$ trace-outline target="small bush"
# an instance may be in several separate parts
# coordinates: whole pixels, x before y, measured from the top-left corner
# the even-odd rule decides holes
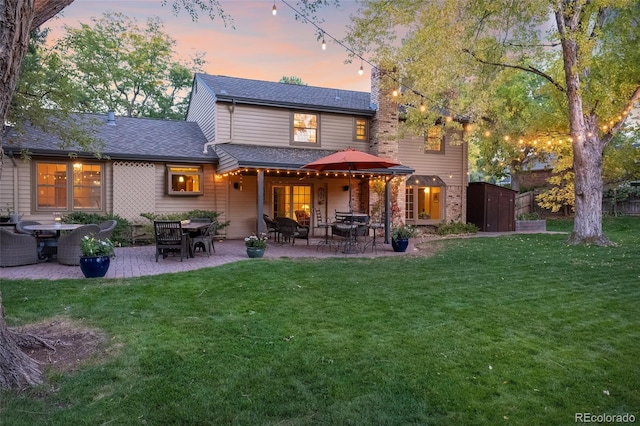
[[[161,214],[153,213],[141,213],[140,215],[150,221],[152,226],[154,220],[186,220],[196,218],[207,218],[217,223],[217,231],[229,225],[229,221],[221,222],[218,219],[220,213],[215,211],[207,210],[191,210],[186,212],[168,213]]]
[[[444,224],[438,225],[436,232],[439,235],[449,235],[462,234],[477,233],[479,229],[475,224],[458,222],[451,221],[451,222]]]
[[[131,239],[131,225],[128,220],[117,215],[111,214],[86,213],[82,212],[75,212],[64,215],[63,220],[66,223],[93,224],[99,224],[107,220],[116,220],[117,224],[110,239],[114,244],[126,246],[130,245]]]
[[[538,220],[542,219],[538,212],[532,212],[530,213],[524,213],[517,215],[517,220],[523,220],[521,221],[528,220]]]

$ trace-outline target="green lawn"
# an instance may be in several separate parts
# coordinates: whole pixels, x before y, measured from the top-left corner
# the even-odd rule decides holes
[[[629,414],[640,417],[640,218],[606,219],[604,232],[619,245],[611,247],[567,247],[562,234],[455,239],[432,243],[442,246],[433,257],[400,257],[372,259],[280,260],[250,260],[189,273],[119,280],[1,281],[8,323],[16,325],[62,316],[105,331],[110,356],[86,363],[79,371],[65,375],[49,374],[47,385],[19,395],[0,394],[0,423],[13,425],[56,424],[82,425],[178,424],[299,425],[317,424],[388,425],[426,424],[443,425],[574,425],[575,413]],[[549,230],[571,230],[570,222],[549,222]]]

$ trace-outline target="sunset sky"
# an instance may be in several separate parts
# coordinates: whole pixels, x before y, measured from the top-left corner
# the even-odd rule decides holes
[[[175,17],[170,6],[161,6],[161,0],[128,1],[77,0],[64,10],[59,18],[50,21],[45,25],[51,29],[50,40],[55,40],[63,34],[62,27],[66,25],[77,27],[80,22],[90,24],[91,17],[101,17],[105,11],[120,12],[137,20],[143,27],[148,17],[157,16],[163,21],[166,32],[177,41],[176,51],[188,58],[196,52],[206,52],[205,73],[272,81],[277,81],[283,76],[298,76],[308,85],[370,92],[370,67],[364,62],[365,75],[359,76],[360,59],[345,65],[349,52],[326,36],[327,48],[324,52],[321,48],[321,42],[316,39],[315,28],[312,24],[296,21],[292,10],[279,0],[275,1],[278,12],[276,16],[272,15],[273,0],[222,0],[221,3],[226,13],[233,17],[235,28],[225,27],[219,17],[212,21],[205,14],[195,24],[185,11]],[[329,7],[322,11],[320,16],[326,20],[320,27],[333,37],[340,39],[344,36],[352,14],[357,13],[358,5],[354,0],[342,0],[340,9]],[[295,7],[295,0],[287,0],[289,4]]]

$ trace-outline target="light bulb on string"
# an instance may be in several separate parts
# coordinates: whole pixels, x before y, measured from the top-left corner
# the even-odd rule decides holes
[[[272,9],[272,15],[275,16],[276,16],[277,12],[277,8],[275,2],[275,0],[274,1],[274,3]]]
[[[362,76],[364,74],[363,63],[361,59],[361,64],[359,70],[358,69],[358,74]]]
[[[322,45],[322,50],[326,50],[326,42],[323,34]]]

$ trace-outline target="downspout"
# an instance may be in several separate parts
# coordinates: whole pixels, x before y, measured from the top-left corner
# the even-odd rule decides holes
[[[217,142],[220,143],[229,143],[233,142],[234,130],[234,112],[236,104],[236,102],[234,98],[232,101],[232,105],[227,107],[230,113],[230,136],[229,140],[222,142]],[[205,143],[203,147],[203,153],[207,154],[207,150],[209,146],[213,146],[216,144],[216,140]]]
[[[13,198],[14,214],[19,215],[18,208],[18,204],[19,200],[18,195],[19,194],[18,167],[13,154],[13,151],[9,151],[9,157],[13,165],[13,188],[14,186],[13,194]]]

